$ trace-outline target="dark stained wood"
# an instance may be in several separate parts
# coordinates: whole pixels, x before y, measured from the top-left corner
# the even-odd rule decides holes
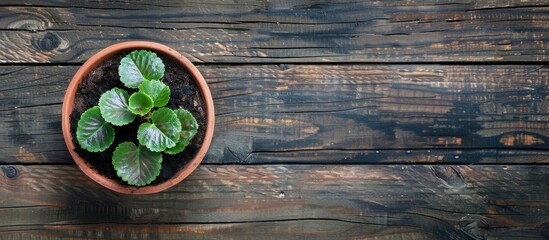
[[[356,65],[317,65],[243,66],[235,67],[218,66],[210,71],[204,71],[214,92],[217,115],[216,137],[210,155],[244,163],[261,161],[262,156],[269,156],[273,159],[295,159],[325,161],[337,160],[355,162],[371,159],[375,162],[391,161],[392,156],[382,157],[369,150],[387,150],[394,149],[421,150],[411,159],[423,159],[418,154],[426,154],[433,158],[425,162],[439,161],[460,162],[461,154],[431,155],[424,150],[432,149],[547,149],[547,114],[549,109],[546,103],[549,80],[549,68],[545,66],[474,66],[406,65]],[[477,155],[471,155],[466,161],[493,161],[500,151],[492,155],[487,151]],[[216,76],[226,79],[220,82]]]
[[[9,66],[0,68],[0,118],[2,131],[0,131],[0,162],[16,162],[29,163],[66,161],[70,160],[61,132],[61,105],[64,94],[70,80],[77,69],[76,67],[45,66],[41,67],[27,66]]]
[[[455,235],[451,233],[434,233],[421,231],[414,227],[403,226],[396,229],[392,228],[382,229],[378,226],[359,223],[333,220],[292,220],[288,221],[257,222],[245,223],[183,224],[122,224],[114,223],[102,224],[72,225],[56,224],[37,226],[10,227],[0,234],[5,239],[28,239],[35,238],[51,240],[56,239],[176,239],[202,240],[209,239],[247,240],[268,239],[285,239],[292,240],[315,239],[321,240],[346,239],[383,239],[390,240],[394,239],[419,240],[452,239],[485,239],[481,237],[472,237],[465,234]],[[546,235],[535,230],[527,230],[493,232],[487,236],[497,239],[511,240],[520,239],[546,239]]]
[[[504,8],[539,7],[547,6],[547,2],[543,0],[519,0],[481,1],[459,0],[418,0],[377,2],[373,1],[351,0],[312,1],[302,0],[289,1],[279,0],[273,0],[265,2],[248,0],[242,0],[237,2],[210,0],[205,0],[198,2],[187,2],[175,0],[166,0],[154,2],[111,1],[100,4],[96,2],[85,0],[74,0],[68,5],[62,1],[56,0],[28,0],[23,3],[16,0],[3,0],[0,5],[4,7],[25,6],[50,7],[85,9],[117,9],[140,10],[152,8],[168,8],[179,7],[181,11],[186,12],[193,11],[203,13],[214,10],[220,12],[240,12],[235,6],[240,6],[246,10],[252,10],[260,6],[270,9],[294,9],[292,10],[320,7],[331,3],[336,4],[342,4],[363,3],[375,7],[397,7],[401,6],[412,7],[424,7],[432,5],[466,5],[470,7],[470,10],[487,10],[497,8]]]
[[[35,166],[3,165],[0,174],[0,198],[2,202],[0,225],[0,238],[34,237],[55,238],[69,237],[102,238],[109,236],[126,239],[130,238],[211,239],[219,238],[234,239],[280,238],[289,239],[360,239],[377,237],[381,239],[512,239],[519,236],[529,239],[543,239],[549,237],[549,187],[547,180],[549,166],[431,166],[427,165],[355,166],[314,165],[226,166],[202,166],[185,181],[164,193],[145,196],[120,195],[100,187],[88,179],[74,166]]]
[[[104,2],[100,5],[83,1],[71,1],[70,5],[56,1],[34,1],[23,4],[18,1],[2,1],[0,11],[0,63],[80,63],[102,48],[120,41],[142,39],[162,42],[186,54],[194,62],[284,62],[435,62],[492,61],[542,62],[549,60],[547,53],[549,6],[546,1],[535,0],[523,1],[362,1],[349,0],[335,1],[291,1],[283,0],[261,1],[244,0],[235,2],[199,1],[180,3],[176,1],[161,3]]]
[[[253,223],[226,223],[204,224],[159,224],[155,225],[143,224],[119,224],[115,223],[86,225],[64,225],[60,224],[37,226],[9,227],[17,230],[0,230],[4,239],[29,239],[35,237],[42,239],[63,239],[69,237],[73,239],[189,239],[203,240],[210,239],[227,239],[231,240],[260,239],[286,239],[290,240],[317,239],[321,240],[346,239],[362,239],[366,236],[377,237],[384,237],[384,239],[410,239],[414,240],[421,239],[435,239],[432,234],[421,232],[412,227],[403,227],[397,230],[377,230],[381,227],[351,222],[345,222],[334,220],[292,220],[288,221],[278,221]]]
[[[335,0],[201,1],[28,1],[4,0],[0,2],[0,150],[0,239],[331,239],[549,239],[549,79],[549,2],[545,0],[458,1],[440,0],[380,1]],[[67,152],[61,133],[60,114],[64,91],[80,64],[97,51],[111,44],[128,40],[151,40],[171,46],[196,63],[210,85],[216,106],[216,132],[205,162],[189,178],[166,192],[144,196],[119,195],[94,183],[76,167]]]
[[[212,163],[416,163],[424,162],[465,163],[548,163],[549,159],[545,149],[549,148],[549,103],[549,65],[478,65],[470,66],[448,65],[227,65],[218,66],[203,65],[199,67],[209,84],[214,96],[217,118],[214,140],[205,162]],[[60,113],[64,90],[78,66],[1,66],[0,72],[0,127],[7,130],[0,134],[0,163],[72,163],[61,134]]]

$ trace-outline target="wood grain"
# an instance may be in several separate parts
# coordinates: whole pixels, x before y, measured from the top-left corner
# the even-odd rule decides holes
[[[61,129],[61,107],[64,94],[70,80],[77,69],[76,67],[45,66],[41,67],[31,66],[12,66],[8,67],[0,67],[0,121],[0,127],[5,130],[0,132],[0,162],[25,162],[29,163],[44,162],[66,162],[70,159],[63,139]]]
[[[26,1],[4,0],[0,2],[0,190],[0,239],[331,239],[549,239],[549,95],[549,3],[545,0],[458,1],[440,0],[378,1],[337,0],[141,1]],[[69,156],[61,134],[60,114],[64,90],[81,63],[104,47],[125,40],[151,40],[169,45],[196,63],[211,87],[216,107],[216,129],[213,143],[202,165],[189,178],[166,192],[143,196],[120,195],[95,184],[80,171]]]
[[[409,163],[417,162],[474,163],[548,163],[549,159],[545,151],[549,146],[549,95],[549,65],[478,65],[470,66],[448,65],[366,65],[245,65],[199,66],[213,93],[217,116],[214,140],[205,162],[210,163]],[[0,163],[72,163],[61,135],[60,114],[64,91],[77,66],[1,66],[0,72],[0,127],[8,130],[0,134]]]
[[[202,166],[185,181],[164,193],[142,196],[120,195],[105,189],[88,180],[75,166],[34,166],[4,165],[0,174],[0,195],[2,202],[0,225],[0,237],[4,239],[24,236],[51,238],[102,238],[108,236],[119,238],[216,239],[250,239],[282,237],[288,239],[360,239],[377,237],[381,239],[511,239],[518,236],[530,239],[542,239],[549,236],[549,187],[546,177],[549,173],[549,166],[431,166],[427,165],[357,166],[282,165],[260,166]]]
[[[448,62],[492,61],[541,62],[549,60],[547,53],[549,8],[546,1],[535,0],[523,1],[359,1],[352,0],[332,1],[288,1],[284,0],[262,1],[245,0],[234,2],[208,1],[151,3],[105,2],[100,5],[83,1],[71,1],[70,5],[52,1],[31,1],[23,5],[17,1],[2,1],[0,9],[0,63],[81,63],[101,49],[116,42],[140,39],[164,43],[187,55],[194,62],[220,63],[267,62]]]

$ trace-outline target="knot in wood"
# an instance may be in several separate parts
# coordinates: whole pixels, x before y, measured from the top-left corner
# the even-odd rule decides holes
[[[19,19],[19,20],[9,23],[7,27],[9,29],[21,29],[26,30],[32,32],[42,31],[47,28],[46,27],[47,23],[41,20],[37,19]]]
[[[430,167],[431,170],[437,178],[449,188],[458,189],[464,188],[466,184],[463,175],[457,170],[453,167],[439,166],[434,166]]]
[[[6,167],[2,167],[2,169],[4,173],[6,176],[7,177],[11,179],[11,178],[15,178],[17,176],[18,172],[16,168],[12,166],[4,166]]]
[[[35,47],[40,50],[45,51],[51,51],[59,47],[62,42],[62,39],[56,34],[51,32],[47,32],[43,37],[34,41],[33,42],[34,47]]]

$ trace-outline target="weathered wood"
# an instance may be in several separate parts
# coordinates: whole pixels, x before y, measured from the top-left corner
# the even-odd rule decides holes
[[[279,162],[326,163],[330,162],[353,163],[443,162],[450,163],[536,163],[549,162],[549,156],[544,150],[549,148],[549,95],[549,65],[495,65],[460,66],[450,65],[274,65],[211,66],[199,66],[213,93],[217,116],[214,140],[205,162],[210,163],[268,163]],[[0,134],[0,163],[71,162],[62,138],[60,122],[61,103],[65,89],[73,73],[77,71],[77,66],[1,66],[0,72],[0,127],[7,130]]]
[[[0,239],[15,238],[19,236],[54,238],[71,237],[101,238],[107,236],[124,239],[145,237],[191,239],[253,239],[274,237],[288,239],[360,239],[377,237],[381,239],[543,239],[549,237],[549,187],[547,179],[549,166],[422,166],[418,165],[394,166],[273,165],[269,166],[202,166],[185,181],[164,193],[145,196],[120,195],[105,189],[88,180],[75,166],[30,166],[4,165],[0,174],[0,198],[2,202],[0,225]]]
[[[16,1],[3,2],[4,7],[0,8],[0,62],[30,62],[51,63],[82,62],[100,49],[114,43],[127,40],[144,39],[164,43],[182,52],[195,62],[395,62],[486,61],[549,61],[547,52],[549,9],[546,1],[366,1],[347,0],[312,3],[308,1],[260,1],[246,0],[234,2],[207,1],[154,3],[134,3],[106,2],[101,5],[81,1],[61,4],[57,1],[28,3],[23,5]]]
[[[0,131],[0,162],[20,162],[24,163],[49,162],[66,162],[71,159],[66,149],[61,130],[61,107],[64,94],[70,80],[77,69],[76,67],[45,66],[41,67],[25,66],[0,67],[0,113],[0,127],[4,130]]]
[[[195,240],[218,239],[236,240],[279,239],[297,240],[310,239],[326,240],[343,239],[382,239],[386,240],[399,239],[413,240],[448,239],[486,239],[482,237],[477,238],[461,235],[440,234],[420,231],[413,227],[403,227],[396,229],[380,230],[379,226],[371,226],[360,223],[331,220],[290,220],[282,221],[251,223],[180,224],[120,224],[116,223],[83,225],[70,225],[56,224],[36,226],[9,227],[8,230],[0,230],[0,236],[7,240],[30,239],[36,238],[49,240],[58,239],[170,239],[178,240],[183,239]],[[546,235],[542,235],[538,232],[527,229],[514,232],[506,231],[497,232],[487,235],[495,239],[511,240],[520,239],[546,239]]]
[[[57,0],[28,0],[23,3],[16,0],[3,0],[0,5],[4,7],[28,6],[47,7],[73,8],[94,9],[117,9],[140,10],[155,8],[168,8],[177,7],[186,12],[196,12],[207,13],[204,11],[230,12],[235,13],[241,11],[236,7],[239,6],[247,10],[252,10],[260,6],[269,9],[292,9],[296,10],[317,7],[331,3],[336,4],[347,4],[351,3],[364,2],[374,7],[397,7],[401,6],[414,7],[424,7],[434,5],[446,5],[450,4],[459,5],[466,5],[470,6],[470,10],[487,10],[495,8],[507,8],[511,9],[525,7],[542,7],[547,6],[546,0],[523,0],[519,1],[515,0],[483,1],[457,0],[419,0],[397,1],[388,1],[383,3],[371,1],[332,0],[327,3],[322,1],[315,1],[311,2],[306,0],[287,1],[281,0],[273,0],[265,2],[248,0],[242,0],[237,2],[213,0],[205,0],[198,2],[187,2],[176,0],[165,0],[154,2],[139,2],[119,1],[105,2],[101,4],[86,0],[72,0],[68,7],[66,2]]]
[[[471,1],[467,0],[356,1],[352,0],[316,1],[303,0],[175,1],[116,2],[7,0],[0,2],[0,130],[0,214],[0,239],[364,239],[549,239],[549,109],[549,59],[547,43],[549,39],[549,3],[544,0]],[[69,157],[61,135],[60,114],[64,89],[80,63],[103,47],[125,40],[150,40],[167,44],[198,63],[214,94],[217,117],[214,141],[204,163],[189,178],[166,192],[145,196],[120,195],[103,188],[86,178]],[[247,65],[241,63],[267,63],[271,65]],[[323,62],[348,63],[344,64],[311,64]],[[510,65],[488,65],[499,61]]]
[[[338,239],[363,239],[367,236],[376,237],[384,237],[383,239],[424,239],[434,239],[431,234],[421,232],[411,227],[395,230],[378,230],[378,226],[370,227],[361,223],[345,222],[334,220],[292,220],[288,221],[279,221],[255,223],[240,223],[192,224],[161,224],[153,225],[145,224],[139,225],[110,223],[106,224],[82,225],[62,225],[58,224],[45,226],[13,227],[8,228],[13,230],[0,230],[0,235],[4,240],[17,239],[29,239],[33,238],[46,239],[126,239],[194,239],[198,240],[213,239],[233,239],[237,240],[246,239],[294,239],[298,240],[309,239],[329,240]],[[373,235],[367,232],[379,231]]]

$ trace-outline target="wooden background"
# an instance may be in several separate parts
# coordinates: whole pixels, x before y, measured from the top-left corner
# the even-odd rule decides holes
[[[0,169],[0,239],[60,239],[71,238],[94,239],[391,239],[549,239],[549,88],[549,2],[544,0],[458,1],[431,0],[419,1],[294,0],[184,1],[99,1],[20,1],[4,0],[0,2]],[[121,195],[104,189],[84,176],[67,153],[61,131],[61,108],[63,95],[73,74],[87,58],[110,44],[130,40],[148,40],[163,43],[179,51],[195,63],[208,82],[214,98],[217,119],[213,143],[203,163],[187,180],[163,193],[144,196]]]

